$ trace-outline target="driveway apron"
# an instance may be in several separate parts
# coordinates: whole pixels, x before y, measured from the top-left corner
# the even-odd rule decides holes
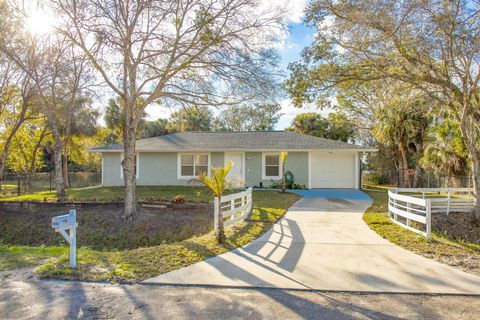
[[[272,229],[256,240],[245,246],[181,269],[146,280],[147,283],[155,283],[189,285],[206,285],[236,287],[253,287],[371,292],[445,293],[480,294],[480,278],[403,249],[380,237],[363,222],[362,215],[371,203],[371,199],[361,191],[348,189],[318,189],[314,190],[297,191],[303,196]]]

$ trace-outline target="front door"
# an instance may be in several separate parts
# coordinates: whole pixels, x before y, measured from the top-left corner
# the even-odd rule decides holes
[[[244,166],[244,153],[225,153],[225,164],[232,160],[233,165],[227,176],[227,180],[231,182],[233,187],[245,187]]]

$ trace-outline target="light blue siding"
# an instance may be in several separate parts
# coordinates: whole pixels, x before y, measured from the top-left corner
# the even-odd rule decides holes
[[[121,177],[121,167],[120,163],[121,159],[121,153],[103,153],[102,168],[102,178],[104,186],[123,186],[123,180]]]
[[[188,179],[178,179],[178,154],[175,152],[155,152],[150,153],[140,153],[139,156],[137,185],[190,185],[199,183]],[[121,174],[121,153],[103,153],[103,182],[104,186],[123,186],[123,181]],[[211,152],[211,166],[217,167],[224,165],[224,152]]]
[[[291,171],[294,176],[295,183],[308,187],[308,152],[289,152],[285,165],[285,171]],[[262,182],[263,186],[268,186],[272,184],[273,180],[269,179],[262,179],[262,152],[246,152],[245,156],[246,160],[246,174],[245,178],[247,186],[259,186],[260,182]]]

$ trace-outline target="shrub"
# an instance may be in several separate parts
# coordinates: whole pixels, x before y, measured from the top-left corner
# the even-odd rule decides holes
[[[176,195],[171,201],[172,203],[177,204],[181,204],[185,203],[185,195]]]

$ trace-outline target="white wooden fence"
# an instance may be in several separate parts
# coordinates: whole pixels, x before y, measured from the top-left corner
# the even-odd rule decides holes
[[[388,193],[389,197],[388,206],[390,219],[394,222],[412,231],[423,235],[429,238],[431,237],[431,215],[436,213],[447,215],[452,212],[467,212],[472,210],[474,206],[474,201],[473,197],[467,197],[471,194],[472,190],[468,188],[398,188],[394,189],[390,189]],[[424,228],[418,228],[418,224],[424,225]]]
[[[432,213],[442,213],[447,215],[452,212],[468,212],[474,209],[474,198],[470,196],[473,191],[471,188],[398,188],[396,193],[402,193],[414,197],[425,199],[431,199],[432,205]]]
[[[214,223],[215,229],[217,225],[217,212],[220,210],[222,214],[224,222],[224,226],[228,226],[240,221],[244,221],[248,216],[252,210],[252,188],[249,188],[245,191],[228,195],[221,197],[220,201],[218,197],[215,197],[214,202],[214,215],[215,219]]]
[[[391,221],[407,229],[430,238],[431,236],[431,199],[423,199],[405,195],[398,194],[397,190],[393,189],[388,191],[389,198],[388,207]],[[418,229],[412,221],[426,226],[424,229]]]

